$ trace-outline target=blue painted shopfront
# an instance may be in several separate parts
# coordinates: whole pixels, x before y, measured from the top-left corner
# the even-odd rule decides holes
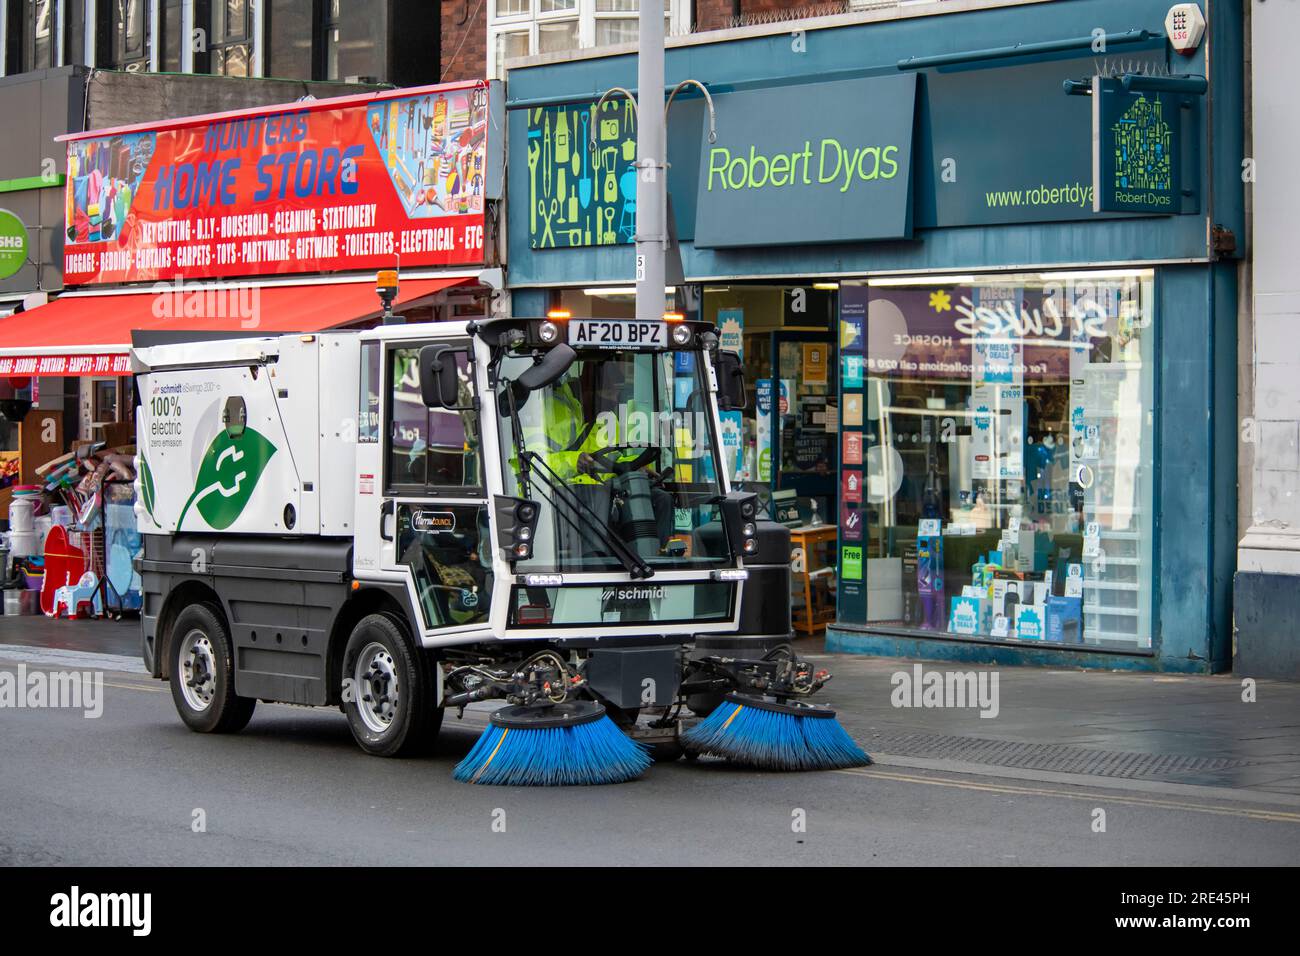
[[[706,84],[718,105],[717,144],[707,143],[703,99],[688,89],[676,97],[669,124],[670,192],[685,282],[697,289],[743,283],[879,283],[872,295],[890,295],[889,276],[935,276],[953,297],[974,296],[1003,276],[1029,297],[1028,276],[1141,273],[1143,309],[1156,317],[1141,345],[1144,428],[1140,448],[1144,491],[1140,558],[1131,559],[1142,578],[1142,639],[1132,647],[970,636],[863,619],[842,609],[826,640],[832,650],[972,660],[1200,672],[1224,670],[1231,661],[1230,592],[1236,544],[1236,363],[1237,267],[1243,240],[1241,3],[1208,4],[1206,38],[1192,57],[1168,50],[1163,24],[1169,4],[1148,0],[1056,0],[948,13],[922,6],[907,17],[753,36],[702,35],[668,49],[667,84],[692,77]],[[629,169],[635,122],[625,107],[594,115],[589,107],[606,89],[636,84],[635,57],[588,56],[517,68],[508,73],[508,280],[515,312],[542,312],[563,289],[631,283],[634,262],[624,206],[635,197]],[[695,242],[701,205],[700,183],[719,147],[750,156],[726,118],[770,93],[773,129],[817,123],[819,110],[844,111],[830,91],[847,83],[865,92],[897,88],[898,76],[918,76],[910,143],[908,222],[865,227],[857,240],[785,241],[780,217],[764,217],[761,198],[752,205],[752,244],[737,245],[736,231],[707,229],[709,246]],[[1210,78],[1206,94],[1186,97],[1178,155],[1182,184],[1178,214],[1145,216],[1094,214],[1077,188],[1090,183],[1091,97],[1065,95],[1061,81],[1135,70]],[[1044,44],[1028,55],[1005,53],[1008,43]],[[971,382],[951,382],[932,391],[966,394]],[[595,153],[578,145],[594,130],[600,138]],[[801,90],[808,94],[804,108],[792,107]]]

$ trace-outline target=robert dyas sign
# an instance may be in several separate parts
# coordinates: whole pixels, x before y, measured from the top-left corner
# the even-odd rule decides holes
[[[1167,92],[1130,92],[1125,90],[1119,80],[1097,76],[1093,80],[1093,209],[1097,212],[1118,212],[1176,214],[1181,212],[1181,109],[1178,96]]]
[[[731,93],[717,97],[717,142],[704,142],[700,166],[695,244],[701,248],[838,242],[911,237],[912,144],[917,78],[912,74]]]

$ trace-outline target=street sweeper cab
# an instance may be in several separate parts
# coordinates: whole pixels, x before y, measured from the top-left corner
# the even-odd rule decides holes
[[[789,531],[761,516],[756,495],[730,489],[717,412],[746,404],[738,356],[719,349],[716,328],[672,314],[657,322],[553,316],[452,323],[386,324],[371,331],[137,342],[138,522],[143,536],[143,658],[152,675],[169,681],[180,717],[198,732],[236,731],[247,723],[258,700],[341,707],[361,748],[376,755],[408,754],[433,740],[447,710],[498,700],[487,731],[455,773],[479,783],[604,783],[638,775],[654,756],[711,753],[761,766],[812,768],[865,762],[828,710],[808,703],[829,677],[798,658],[790,646]]]

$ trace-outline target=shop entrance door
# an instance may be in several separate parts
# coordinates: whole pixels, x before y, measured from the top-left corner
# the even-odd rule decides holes
[[[839,470],[837,376],[832,337],[827,332],[783,330],[771,334],[774,394],[770,409],[774,490],[793,489],[798,496],[815,501],[818,519],[829,524],[835,524],[836,476]]]

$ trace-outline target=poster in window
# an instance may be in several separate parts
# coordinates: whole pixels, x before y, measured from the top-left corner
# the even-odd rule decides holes
[[[827,382],[827,359],[828,347],[822,343],[805,343],[802,348],[803,358],[803,381],[805,385],[825,386]]]

